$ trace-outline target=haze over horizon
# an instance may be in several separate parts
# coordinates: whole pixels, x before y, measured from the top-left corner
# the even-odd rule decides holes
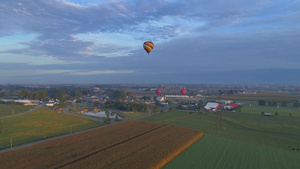
[[[43,0],[13,0],[3,2],[0,6],[0,84],[13,83],[50,84],[75,83],[124,83],[139,84],[154,83],[229,84],[300,84],[300,47],[300,0],[265,0],[243,1],[230,0],[226,1],[170,0],[155,0],[151,1],[139,0],[126,1],[122,0],[55,0],[51,1]],[[154,48],[148,56],[142,46],[144,41],[154,41]]]

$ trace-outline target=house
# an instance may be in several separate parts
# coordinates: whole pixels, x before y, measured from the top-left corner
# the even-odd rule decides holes
[[[207,110],[216,111],[216,110],[221,108],[221,105],[219,103],[209,102],[203,107]]]
[[[234,101],[230,100],[216,100],[216,102],[222,104],[227,104],[225,105],[230,104]]]
[[[52,99],[47,102],[49,103],[46,103],[46,106],[52,107],[53,106],[59,104],[59,100],[57,99],[54,100]]]
[[[155,98],[157,99],[155,100],[161,101],[165,101],[166,100],[165,97],[159,96]]]
[[[46,103],[46,106],[50,107],[54,106],[54,102],[50,102]]]

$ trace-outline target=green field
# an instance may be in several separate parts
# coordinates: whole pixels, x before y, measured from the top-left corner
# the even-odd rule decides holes
[[[257,101],[243,101],[240,103],[244,103],[244,105],[242,105],[241,111],[242,113],[261,114],[261,112],[267,113],[271,113],[274,116],[277,111],[278,116],[287,116],[300,117],[300,108],[296,108],[292,106],[292,103],[288,103],[286,107],[281,106],[279,101],[278,106],[274,106],[274,107],[266,105],[267,106],[260,106]]]
[[[269,117],[253,114],[227,112],[223,112],[220,121],[220,116],[215,113],[201,114],[195,113],[191,114],[185,111],[175,111],[144,118],[144,120],[154,121],[196,129],[204,131],[205,135],[194,144],[170,162],[163,168],[226,168],[224,169],[238,168],[299,168],[300,150],[292,150],[300,147],[300,118],[296,117]],[[175,167],[177,165],[180,167]]]
[[[2,119],[1,120],[0,149],[2,149],[10,147],[10,139],[12,139],[13,146],[19,145],[39,140],[70,133],[103,125],[103,124],[98,122],[78,117],[61,114],[47,108],[40,108],[34,111],[23,115]]]
[[[16,114],[23,113],[30,110],[31,109],[35,107],[36,106],[32,106],[16,105],[12,106],[8,104],[0,104],[0,117],[3,117],[13,115],[13,113]]]
[[[299,168],[299,164],[300,154],[280,149],[273,148],[271,147],[252,144],[212,135],[206,135],[201,138],[183,152],[177,156],[170,162],[165,165],[162,169],[180,169],[184,168],[205,169],[273,169],[286,169]]]
[[[256,94],[245,94],[227,95],[215,96],[211,96],[207,99],[219,100],[224,99],[235,100],[252,101],[256,101],[261,99],[266,100],[272,100],[281,101],[285,100],[293,102],[298,101],[299,96],[295,94],[283,94],[265,93],[260,93]]]

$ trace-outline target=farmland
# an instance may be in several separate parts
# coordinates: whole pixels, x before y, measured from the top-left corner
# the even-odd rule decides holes
[[[154,121],[176,126],[181,126],[196,129],[201,129],[205,134],[201,139],[197,141],[185,151],[180,154],[163,168],[182,168],[183,165],[186,168],[214,168],[229,168],[227,169],[236,168],[295,168],[299,167],[300,153],[299,149],[300,147],[300,118],[296,117],[268,117],[257,114],[226,112],[222,112],[222,119],[220,122],[218,114],[214,113],[202,114],[195,113],[191,114],[185,111],[173,111],[144,118],[144,120]]]
[[[131,120],[99,128],[76,134],[30,146],[21,149],[0,153],[1,167],[8,168],[14,164],[15,168],[102,168],[159,168],[186,148],[203,135],[202,131],[173,126],[169,126],[159,123],[135,120]]]
[[[21,113],[28,111],[33,108],[36,106],[32,106],[16,105],[12,106],[8,104],[0,104],[0,118],[3,117]]]
[[[220,168],[225,169],[256,169],[260,168],[279,169],[284,169],[299,168],[299,161],[300,157],[299,153],[295,153],[280,149],[273,148],[273,147],[251,144],[222,137],[211,135],[206,135],[197,141],[190,147],[176,157],[169,163],[162,168],[165,169],[174,169],[191,168],[216,169]]]
[[[221,96],[221,99],[240,100],[245,101],[256,101],[261,99],[266,100],[273,100],[280,101],[284,100],[291,101],[297,101],[298,99],[298,95],[284,94],[280,94],[264,93],[260,93],[258,94],[248,94],[230,95],[214,96],[210,96],[209,99],[213,99],[215,100],[220,98]]]
[[[2,119],[1,120],[1,129],[2,133],[0,135],[0,149],[2,149],[10,147],[10,141],[12,138],[12,146],[20,145],[23,144],[52,137],[78,131],[103,125],[103,124],[94,121],[81,118],[58,113],[54,111],[47,108],[40,108],[32,112],[18,116]]]
[[[258,105],[258,102],[256,101],[242,101],[239,103],[244,103],[241,107],[240,111],[243,113],[255,114],[257,115],[262,113],[260,112],[268,113],[272,113],[270,114],[275,115],[277,111],[277,115],[280,116],[287,116],[285,117],[291,116],[296,117],[300,117],[300,109],[298,108],[293,107],[292,103],[288,102],[286,106],[281,106],[280,102],[279,101],[278,106],[271,106],[267,105],[263,106]]]

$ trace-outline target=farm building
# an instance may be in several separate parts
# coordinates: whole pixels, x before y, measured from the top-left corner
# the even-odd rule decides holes
[[[224,106],[225,111],[226,110],[230,110],[234,108],[239,106],[241,104],[234,103],[226,106]]]
[[[185,95],[165,95],[165,98],[189,98],[189,96]]]
[[[167,99],[165,97],[159,96],[155,98],[157,99],[155,100],[161,101],[165,101]]]
[[[221,108],[221,105],[218,103],[209,102],[203,107],[207,110],[216,111],[216,110]]]
[[[230,100],[216,100],[217,103],[224,104],[230,104],[234,101]]]

